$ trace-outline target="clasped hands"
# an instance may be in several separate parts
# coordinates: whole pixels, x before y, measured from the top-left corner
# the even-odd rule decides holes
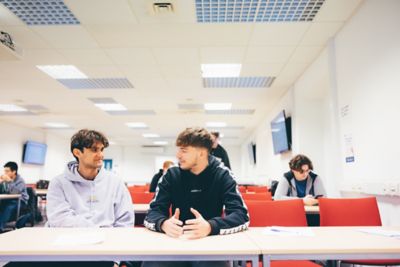
[[[174,215],[167,220],[162,223],[161,228],[167,235],[172,237],[177,238],[182,236],[188,239],[196,239],[201,238],[207,236],[211,233],[211,226],[202,216],[198,211],[192,208],[189,210],[194,214],[195,218],[194,219],[186,220],[184,226],[182,221],[180,219],[179,221],[180,211],[178,207],[175,211]]]

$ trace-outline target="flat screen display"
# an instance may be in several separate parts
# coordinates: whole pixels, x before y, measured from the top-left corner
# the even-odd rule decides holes
[[[290,150],[290,143],[291,141],[289,137],[290,137],[289,130],[290,132],[290,126],[286,118],[284,109],[271,121],[271,128],[273,143],[274,154],[277,154],[285,152]]]
[[[47,149],[47,145],[45,144],[32,141],[28,141],[24,144],[23,157],[23,163],[31,164],[44,165]]]

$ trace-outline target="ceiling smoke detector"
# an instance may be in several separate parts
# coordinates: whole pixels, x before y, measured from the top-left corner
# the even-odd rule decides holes
[[[171,2],[155,2],[157,3],[153,3],[153,9],[155,14],[170,14],[174,12],[174,10],[173,6]]]

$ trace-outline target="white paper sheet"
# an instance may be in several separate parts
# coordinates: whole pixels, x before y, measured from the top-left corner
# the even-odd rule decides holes
[[[314,236],[314,234],[310,228],[306,227],[285,227],[273,226],[271,227],[266,227],[263,232],[263,234],[267,235],[284,236]]]
[[[61,235],[56,238],[53,243],[54,245],[59,246],[70,246],[83,245],[87,245],[98,244],[104,242],[105,238],[105,237],[104,233],[96,232],[92,232],[88,233],[77,233]]]

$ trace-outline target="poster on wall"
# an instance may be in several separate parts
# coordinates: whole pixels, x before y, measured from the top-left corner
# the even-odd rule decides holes
[[[354,152],[353,143],[353,139],[351,134],[346,134],[344,135],[345,153],[345,162],[347,163],[351,163],[355,161]]]
[[[111,171],[113,166],[113,160],[111,159],[104,159],[103,162],[104,169]]]

